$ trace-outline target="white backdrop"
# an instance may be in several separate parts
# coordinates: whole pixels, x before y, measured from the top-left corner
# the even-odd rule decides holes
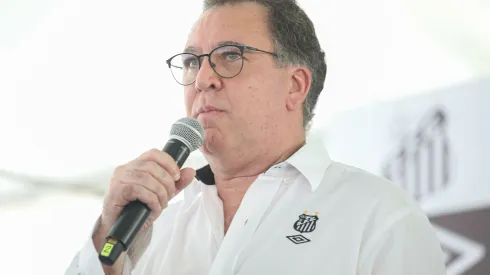
[[[199,0],[168,1],[154,0],[134,1],[96,0],[2,0],[0,8],[0,120],[2,128],[0,147],[0,168],[67,183],[75,178],[85,178],[88,182],[96,171],[111,168],[134,157],[146,149],[161,146],[172,123],[184,114],[182,88],[173,81],[164,61],[172,55],[182,50],[188,30],[199,13],[201,5]],[[315,127],[324,127],[335,112],[375,101],[426,91],[430,89],[463,81],[490,72],[490,68],[474,61],[486,56],[473,57],[464,46],[474,49],[490,46],[488,28],[470,29],[476,19],[482,24],[490,21],[480,7],[465,2],[461,7],[458,1],[430,2],[399,0],[347,1],[324,1],[304,0],[299,1],[314,20],[321,43],[327,52],[328,72],[326,87],[320,102]],[[450,32],[454,40],[450,43],[433,34],[433,28]],[[456,47],[458,35],[462,38],[470,37],[471,44]],[[439,21],[427,21],[426,11],[437,12]],[[474,12],[471,16],[462,16],[461,11]]]
[[[0,234],[2,269],[7,274],[61,274],[76,250],[85,239],[100,208],[100,197],[94,198],[67,187],[93,186],[94,190],[104,190],[114,166],[124,163],[150,148],[162,147],[171,124],[183,115],[182,88],[176,84],[165,66],[164,60],[182,49],[188,30],[200,12],[201,2],[197,0],[165,1],[161,0],[123,1],[106,0],[0,0],[0,194]],[[334,116],[345,110],[371,103],[430,91],[439,87],[450,86],[490,74],[489,52],[485,49],[490,48],[490,7],[481,1],[361,0],[327,1],[299,0],[315,24],[320,41],[328,55],[328,72],[326,86],[319,103],[313,130],[324,131]],[[10,252],[22,253],[23,257],[10,257]]]

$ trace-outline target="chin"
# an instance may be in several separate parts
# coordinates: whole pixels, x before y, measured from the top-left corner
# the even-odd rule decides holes
[[[220,132],[215,129],[211,128],[209,128],[204,130],[204,143],[201,147],[201,152],[206,155],[214,155],[218,153],[224,147],[223,140],[220,136]]]
[[[217,134],[215,129],[209,129],[209,128],[204,130],[204,142],[202,146],[201,147],[201,152],[204,154],[212,154],[217,150],[219,146],[217,144],[216,134]]]

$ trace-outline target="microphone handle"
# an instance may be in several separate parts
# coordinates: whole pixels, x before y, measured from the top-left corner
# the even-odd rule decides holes
[[[136,200],[126,205],[116,221],[113,225],[106,238],[106,242],[99,254],[99,259],[103,264],[111,266],[116,262],[122,252],[126,251],[129,247],[137,234],[151,214],[150,208],[146,205],[138,200]],[[170,155],[176,162],[179,168],[181,168],[186,160],[190,153],[190,149],[181,141],[175,138],[170,139],[162,150]]]

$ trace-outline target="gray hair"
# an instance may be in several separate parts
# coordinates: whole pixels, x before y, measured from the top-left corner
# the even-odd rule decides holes
[[[313,24],[301,7],[299,7],[295,0],[204,0],[203,10],[205,11],[212,8],[229,4],[237,4],[247,2],[256,3],[265,7],[268,11],[268,23],[272,38],[280,65],[294,65],[305,66],[312,72],[312,83],[306,99],[303,105],[303,126],[307,131],[314,114],[314,110],[320,94],[323,89],[326,76],[327,67],[325,59],[325,54],[320,45]]]

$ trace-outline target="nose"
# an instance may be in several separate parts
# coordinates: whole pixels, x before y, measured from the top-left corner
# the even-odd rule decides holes
[[[222,80],[219,75],[215,72],[211,66],[211,63],[208,56],[206,57],[202,57],[201,66],[195,80],[195,89],[198,91],[219,90],[222,86]]]

